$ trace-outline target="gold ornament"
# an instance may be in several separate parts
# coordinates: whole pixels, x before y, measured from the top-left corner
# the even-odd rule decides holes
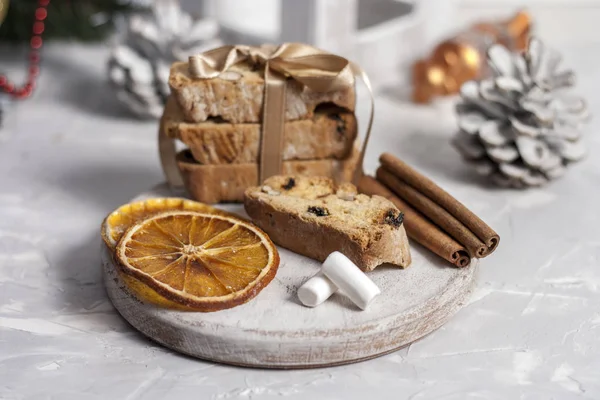
[[[1,25],[5,18],[8,10],[9,4],[9,0],[0,0],[0,25]]]
[[[464,82],[483,77],[488,73],[485,63],[485,52],[492,45],[497,43],[505,46],[511,50],[522,51],[526,48],[531,28],[531,18],[526,12],[520,11],[508,20],[497,22],[486,22],[478,23],[437,45],[431,54],[429,58],[417,61],[413,66],[413,101],[417,103],[427,103],[437,96],[451,95],[457,93]]]

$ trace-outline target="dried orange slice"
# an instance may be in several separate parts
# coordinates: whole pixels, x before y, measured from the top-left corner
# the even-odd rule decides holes
[[[191,211],[172,211],[153,216],[135,224],[124,233],[115,250],[115,259],[122,271],[140,281],[169,301],[202,311],[214,311],[229,308],[244,303],[258,294],[274,277],[279,264],[279,256],[275,246],[264,232],[254,225],[239,218]]]
[[[224,215],[233,215],[226,212],[202,203],[180,198],[153,198],[145,200],[130,203],[122,206],[115,210],[107,216],[103,222],[101,229],[101,234],[104,241],[110,250],[114,250],[118,241],[126,230],[131,226],[140,221],[153,215],[168,211],[179,210],[184,210],[197,211],[205,213]]]

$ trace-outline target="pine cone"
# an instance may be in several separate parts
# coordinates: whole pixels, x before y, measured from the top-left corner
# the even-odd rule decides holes
[[[108,62],[109,77],[119,100],[140,117],[160,118],[169,92],[168,82],[169,68],[173,62],[186,60],[189,56],[221,45],[221,41],[217,38],[218,28],[216,21],[208,20],[195,20],[181,9],[178,0],[156,0],[150,15],[137,14],[130,17],[127,22],[127,28],[121,43],[114,47]]]
[[[511,53],[502,45],[493,45],[488,51],[487,57],[492,76],[479,82],[468,81],[461,88],[461,101],[457,106],[459,131],[452,142],[468,162],[472,164],[477,172],[490,178],[500,186],[521,188],[542,185],[563,175],[567,166],[583,158],[585,150],[581,137],[581,128],[588,115],[584,100],[564,92],[574,85],[574,73],[570,70],[560,70],[561,57],[555,52],[547,48],[538,39],[532,38],[524,54]]]

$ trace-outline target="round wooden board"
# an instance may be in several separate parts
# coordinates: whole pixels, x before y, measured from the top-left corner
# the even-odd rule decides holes
[[[106,247],[102,246],[102,258],[107,292],[113,304],[127,321],[146,336],[176,351],[207,360],[236,365],[269,368],[305,368],[337,365],[356,362],[392,352],[425,336],[441,326],[467,302],[476,280],[477,261],[468,268],[456,269],[421,247],[411,243],[412,265],[404,270],[389,266],[381,266],[368,274],[383,292],[373,302],[366,311],[362,311],[341,294],[335,294],[326,302],[315,308],[303,307],[295,295],[297,288],[318,271],[320,263],[280,248],[281,263],[276,277],[258,296],[246,304],[227,310],[210,313],[184,312],[161,308],[140,301],[131,293],[118,274]],[[161,185],[135,199],[172,196],[165,186]],[[228,205],[221,207],[245,216],[242,205]]]

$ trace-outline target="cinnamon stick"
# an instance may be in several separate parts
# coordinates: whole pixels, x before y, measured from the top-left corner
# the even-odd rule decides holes
[[[380,158],[381,164],[397,178],[405,182],[419,192],[441,207],[463,224],[477,237],[487,246],[482,255],[475,253],[480,257],[484,257],[492,253],[497,247],[500,239],[498,234],[493,230],[489,226],[457,200],[438,186],[432,181],[389,153],[383,153]]]
[[[396,205],[404,214],[404,226],[409,237],[439,256],[458,267],[467,267],[470,263],[471,259],[466,249],[443,231],[432,223],[420,213],[394,194],[387,188],[371,176],[362,176],[358,183],[358,188],[360,192],[370,195],[378,195],[386,198]]]
[[[448,212],[405,182],[397,178],[390,172],[383,167],[378,167],[376,174],[376,178],[386,186],[400,198],[419,211],[464,246],[471,255],[478,258],[487,252],[487,246],[480,240],[464,225]]]

